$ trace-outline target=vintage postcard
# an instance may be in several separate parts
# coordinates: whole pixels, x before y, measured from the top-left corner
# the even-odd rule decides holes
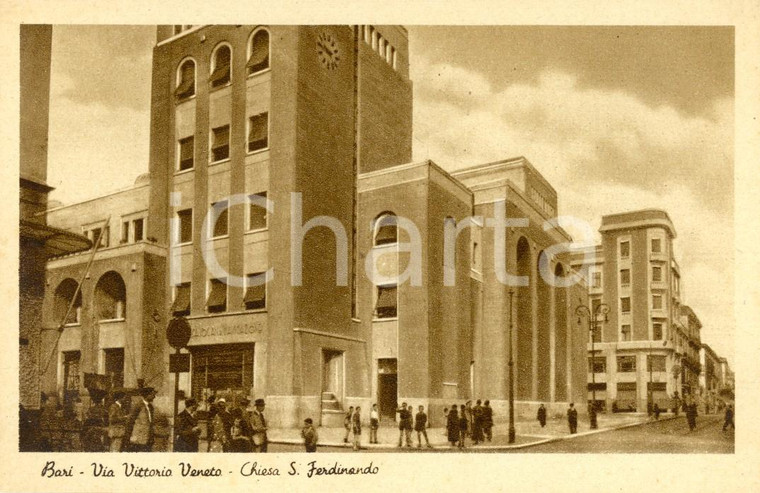
[[[380,16],[354,6],[330,5],[327,11],[237,6],[224,15],[200,4],[193,14],[167,6],[147,14],[131,4],[95,15],[79,12],[73,3],[49,13],[41,1],[9,11],[4,39],[12,72],[2,77],[5,90],[17,101],[7,119],[5,193],[6,299],[11,317],[3,376],[11,389],[4,405],[2,482],[12,491],[131,491],[137,488],[263,490],[559,490],[620,489],[633,483],[649,490],[754,489],[760,481],[752,414],[757,405],[756,325],[758,228],[754,188],[758,183],[758,13],[749,1],[670,6],[645,3],[636,11],[594,10],[594,3],[512,12],[501,3],[428,7],[386,5]]]

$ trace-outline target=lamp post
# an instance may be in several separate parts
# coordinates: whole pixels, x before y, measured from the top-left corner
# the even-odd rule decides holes
[[[509,370],[508,374],[509,398],[509,420],[508,443],[513,444],[515,441],[514,410],[514,383],[513,368],[514,364],[513,359],[513,346],[512,342],[513,328],[513,301],[514,289],[509,289],[509,306],[510,310],[509,325],[509,332],[508,336],[509,340],[509,357],[508,366]]]
[[[606,303],[601,303],[592,309],[587,306],[580,303],[575,311],[578,318],[578,325],[581,325],[581,317],[586,317],[589,324],[589,331],[591,335],[591,354],[592,392],[592,403],[590,413],[590,425],[592,429],[597,429],[596,412],[596,402],[595,393],[596,389],[595,382],[595,336],[598,324],[603,322],[607,322],[607,315],[609,311],[609,307]]]

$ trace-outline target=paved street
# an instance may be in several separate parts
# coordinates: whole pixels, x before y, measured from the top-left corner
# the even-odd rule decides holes
[[[722,417],[715,415],[698,417],[697,430],[690,432],[685,419],[682,415],[677,418],[614,430],[571,437],[564,435],[555,441],[519,449],[500,449],[475,446],[466,448],[464,452],[511,453],[734,453],[734,431],[722,432]],[[384,448],[364,449],[360,452],[385,453],[430,452],[459,452],[459,450],[445,447],[438,447],[434,450],[402,447],[404,448]],[[302,445],[278,443],[269,445],[270,452],[303,452]],[[350,449],[337,446],[319,446],[319,452],[350,453]]]

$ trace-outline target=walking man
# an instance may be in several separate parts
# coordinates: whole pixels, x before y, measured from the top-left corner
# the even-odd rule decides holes
[[[432,448],[432,446],[430,445],[426,431],[427,423],[427,416],[424,410],[424,406],[420,405],[418,408],[418,412],[415,417],[414,429],[417,433],[418,443],[418,448],[421,448],[422,445],[421,440],[421,436],[424,436],[426,443],[427,448]]]
[[[537,419],[540,424],[542,428],[546,426],[547,413],[543,403],[541,403],[538,409],[537,414]]]
[[[127,401],[127,397],[125,393],[117,391],[114,395],[114,401],[109,408],[109,420],[108,435],[110,439],[110,452],[117,452],[121,451],[122,441],[124,434],[127,417],[126,409],[125,405]]]
[[[189,398],[185,400],[185,408],[182,412],[178,414],[175,426],[175,435],[174,452],[198,452],[199,438],[201,430],[195,417],[195,413],[198,407],[196,399]]]
[[[348,444],[349,435],[351,431],[351,421],[354,410],[353,406],[350,406],[344,418],[344,422],[345,434],[343,442]]]
[[[302,436],[304,440],[305,450],[308,453],[312,453],[317,451],[318,435],[316,430],[313,426],[313,420],[310,418],[306,418],[304,421],[304,426],[301,432],[301,436]]]
[[[577,411],[574,407],[574,403],[570,403],[569,408],[567,412],[567,416],[570,432],[571,434],[575,434],[577,431]]]
[[[482,431],[483,426],[482,415],[482,408],[481,401],[479,398],[476,402],[476,404],[472,410],[472,421],[473,425],[472,430],[472,436],[473,444],[476,445],[483,440]]]
[[[360,448],[361,432],[361,425],[362,427],[361,418],[361,407],[357,406],[352,417],[353,446],[353,450],[357,452]]]
[[[734,417],[734,412],[732,404],[728,404],[725,411],[725,416],[724,420],[723,431],[726,431],[728,426],[735,430]]]
[[[490,400],[485,400],[482,410],[483,430],[485,437],[488,442],[491,442],[492,438],[493,418],[493,410],[490,406]]]
[[[156,396],[156,390],[152,387],[145,387],[141,389],[142,401],[139,405],[135,406],[132,410],[126,424],[124,434],[124,441],[122,444],[122,450],[130,452],[151,452],[155,438],[154,431],[154,409],[152,403]]]
[[[460,416],[459,420],[460,428],[459,442],[458,445],[460,449],[464,449],[466,444],[465,442],[468,428],[470,421],[466,414],[467,414],[466,407],[465,405],[460,405]]]
[[[373,404],[372,409],[370,413],[370,444],[378,444],[377,435],[379,427],[379,415],[377,407],[377,404]]]
[[[263,414],[265,407],[265,400],[260,398],[255,400],[255,409],[252,414],[251,421],[253,444],[254,452],[259,452],[266,453],[268,445],[267,428],[266,420]]]

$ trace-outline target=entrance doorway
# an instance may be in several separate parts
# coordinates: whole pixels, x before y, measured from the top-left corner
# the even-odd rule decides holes
[[[344,365],[343,352],[334,350],[323,349],[322,387],[322,401],[335,401],[339,410],[343,404],[344,372]]]
[[[378,359],[378,410],[381,418],[386,418],[395,421],[396,411],[398,403],[397,359]]]

